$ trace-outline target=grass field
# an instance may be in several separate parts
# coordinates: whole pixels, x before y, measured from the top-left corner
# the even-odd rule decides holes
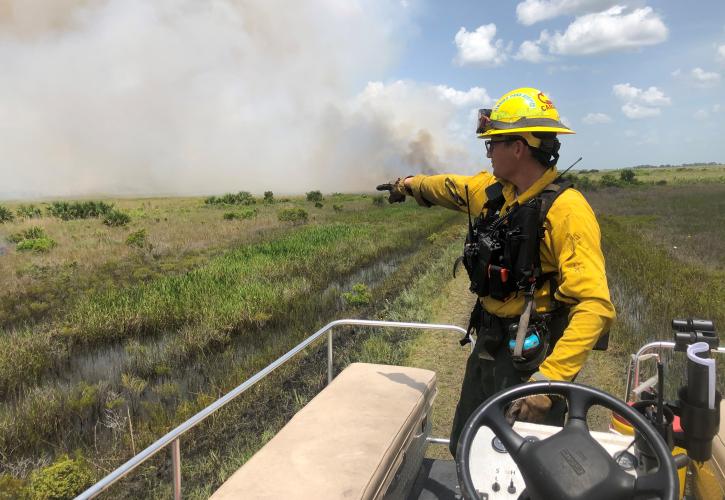
[[[595,171],[587,170],[581,171],[573,170],[572,172],[578,176],[594,182],[601,182],[606,175],[617,180],[623,170],[630,170],[634,173],[636,181],[643,184],[670,185],[686,185],[712,183],[725,183],[725,165],[691,165],[693,166],[653,167],[640,167],[629,169],[601,170]]]
[[[198,199],[112,200],[116,207],[131,215],[129,225],[109,227],[98,218],[65,221],[52,217],[18,218],[0,225],[3,238],[39,227],[57,243],[47,251],[23,252],[4,238],[0,295],[0,489],[33,496],[57,468],[70,468],[81,487],[105,474],[124,460],[258,370],[325,323],[344,315],[465,324],[473,301],[463,280],[450,281],[451,264],[459,253],[465,227],[462,215],[439,209],[424,210],[412,203],[381,207],[362,195],[327,195],[320,207],[302,198],[250,206],[209,205]],[[601,224],[610,289],[619,315],[607,353],[592,353],[581,379],[622,397],[627,356],[645,341],[671,338],[669,323],[673,317],[706,317],[724,324],[725,183],[718,180],[724,169],[691,167],[684,172],[674,169],[635,169],[638,180],[651,170],[654,182],[633,182],[621,187],[599,187],[585,192]],[[193,498],[204,498],[324,385],[324,348],[310,348],[296,364],[286,367],[188,435],[184,442],[185,491]],[[355,360],[410,364],[435,369],[439,375],[439,395],[433,434],[447,436],[460,385],[466,352],[453,336],[430,331],[421,335],[381,334],[358,329],[354,335],[340,335],[335,350],[336,370]],[[160,455],[107,497],[170,497],[167,459]],[[281,210],[304,209],[308,221],[280,222]],[[668,359],[672,388],[679,384],[678,362]],[[435,448],[433,456],[447,457],[446,449]]]
[[[0,414],[0,444],[3,471],[23,481],[33,469],[75,450],[97,465],[94,476],[108,469],[253,373],[320,326],[347,310],[382,311],[427,270],[442,246],[452,244],[448,238],[437,233],[459,215],[448,212],[425,213],[409,203],[395,206],[372,204],[370,196],[329,196],[321,206],[302,200],[258,206],[255,218],[225,220],[229,208],[206,207],[200,200],[139,201],[143,209],[165,206],[165,215],[152,215],[148,225],[135,217],[128,228],[104,228],[98,220],[67,221],[45,218],[7,223],[2,227],[10,235],[31,224],[40,226],[59,243],[48,253],[9,252],[3,262],[9,281],[21,274],[14,287],[19,296],[38,290],[57,291],[64,281],[76,285],[46,299],[52,314],[37,308],[30,315],[10,307],[0,339],[0,388],[3,404]],[[278,213],[288,208],[305,209],[310,219],[304,225],[279,222]],[[129,250],[125,240],[141,226],[148,232],[149,246]],[[88,244],[107,231],[116,231],[100,245]],[[133,201],[123,201],[124,209],[134,214]],[[193,243],[194,225],[204,242]],[[26,268],[42,269],[27,280]],[[244,446],[259,445],[258,434]]]

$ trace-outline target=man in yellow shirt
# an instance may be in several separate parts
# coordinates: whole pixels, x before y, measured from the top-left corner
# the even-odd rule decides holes
[[[556,135],[575,133],[561,123],[555,106],[545,94],[533,88],[520,88],[505,94],[492,109],[479,111],[478,137],[485,138],[487,155],[491,160],[493,175],[484,171],[472,176],[458,175],[411,176],[377,188],[390,190],[390,202],[402,201],[410,194],[422,207],[436,205],[469,213],[472,218],[462,260],[471,279],[471,289],[479,296],[468,330],[477,334],[476,346],[468,361],[452,431],[450,449],[454,456],[461,429],[472,412],[490,396],[501,390],[526,381],[551,380],[572,381],[600,337],[607,332],[616,315],[609,294],[600,242],[600,231],[593,211],[583,196],[560,179],[556,166],[560,144]],[[509,416],[521,420],[554,423],[562,422],[566,408],[564,402],[538,394],[517,402],[509,411]]]

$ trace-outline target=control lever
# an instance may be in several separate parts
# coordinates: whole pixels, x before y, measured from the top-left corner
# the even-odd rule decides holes
[[[685,352],[689,346],[698,342],[706,342],[710,347],[710,349],[716,349],[719,345],[719,338],[715,330],[713,321],[709,320],[687,318],[689,319],[673,319],[671,324],[674,331],[675,351],[681,352]]]

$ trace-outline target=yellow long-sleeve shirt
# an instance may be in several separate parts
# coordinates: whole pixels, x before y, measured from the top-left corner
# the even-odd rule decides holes
[[[557,197],[547,214],[544,225],[545,231],[540,246],[542,273],[558,273],[558,287],[553,296],[556,300],[570,306],[568,326],[550,354],[541,365],[535,377],[570,381],[579,371],[601,334],[608,330],[616,315],[609,293],[600,242],[601,238],[600,230],[594,214],[586,199],[575,189],[570,188]],[[486,201],[485,188],[500,180],[489,173],[481,172],[473,176],[455,175],[414,176],[409,180],[412,193],[419,205],[428,206],[435,205],[466,212],[466,185],[472,218],[480,214]],[[505,201],[501,213],[506,213],[516,202],[522,204],[536,196],[559,175],[555,169],[549,169],[527,191],[516,197],[515,186],[502,180]],[[488,297],[480,298],[484,309],[490,313],[502,317],[514,317],[523,313],[524,297],[518,296],[504,302]],[[546,312],[552,309],[549,286],[544,285],[534,295],[537,311]]]

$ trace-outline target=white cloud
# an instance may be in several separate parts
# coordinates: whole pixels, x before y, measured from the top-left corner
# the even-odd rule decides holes
[[[518,53],[514,56],[515,59],[535,63],[543,62],[551,59],[543,54],[539,42],[535,41],[530,41],[526,40],[520,45]]]
[[[624,102],[621,108],[622,112],[630,119],[638,119],[651,117],[660,115],[661,111],[660,107],[671,104],[671,99],[656,87],[652,86],[646,89],[642,89],[635,87],[628,83],[616,84],[613,87],[613,92],[615,96]]]
[[[627,83],[623,84],[614,84],[613,89],[614,95],[623,100],[629,100],[636,99],[638,95],[643,91]]]
[[[558,31],[553,34],[543,31],[539,40],[548,44],[549,52],[554,54],[571,55],[585,55],[610,51],[634,49],[663,42],[667,39],[668,29],[658,15],[649,7],[636,9],[629,13],[625,13],[625,7],[618,5],[605,11],[586,15],[576,18],[568,27],[564,33]]]
[[[725,44],[724,44],[717,46],[717,52],[718,56],[721,61],[725,61]]]
[[[458,48],[458,52],[455,61],[458,65],[473,64],[479,64],[493,66],[501,65],[507,58],[504,43],[502,39],[494,40],[496,32],[496,25],[492,23],[480,26],[475,31],[469,32],[462,26],[455,36],[455,43]]]
[[[450,102],[456,106],[461,107],[475,105],[479,107],[493,104],[493,100],[488,94],[485,88],[477,87],[473,87],[466,91],[459,90],[443,85],[439,85],[435,87],[439,95],[439,97]]]
[[[597,112],[595,113],[589,113],[582,118],[582,122],[589,125],[610,123],[612,121],[611,117],[604,113]]]
[[[613,87],[613,91],[615,95],[622,100],[627,101],[638,102],[642,104],[653,106],[661,106],[671,104],[671,99],[664,94],[661,90],[656,87],[652,86],[645,90],[635,87],[628,83],[616,84]]]
[[[719,83],[721,78],[720,74],[715,72],[710,72],[706,71],[699,67],[697,67],[692,70],[690,74],[696,85],[702,87],[708,87],[713,86]]]
[[[516,10],[518,21],[522,24],[527,25],[531,25],[538,22],[564,15],[573,15],[598,11],[617,4],[621,0],[525,0],[517,5]]]
[[[621,109],[625,116],[631,119],[639,119],[651,117],[655,116],[659,116],[661,112],[660,108],[644,106],[636,103],[629,102],[624,104]]]

